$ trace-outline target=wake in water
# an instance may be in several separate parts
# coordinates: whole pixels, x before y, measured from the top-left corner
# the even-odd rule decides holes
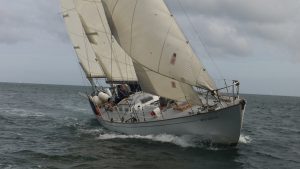
[[[166,134],[154,135],[148,135],[144,136],[138,135],[131,135],[113,134],[103,134],[101,135],[97,138],[101,140],[120,139],[143,139],[147,140],[156,141],[164,143],[170,143],[183,147],[196,147],[197,145],[193,143],[192,138],[191,140],[190,136],[180,136],[182,137],[171,135]]]
[[[190,148],[188,147],[197,148],[207,148],[210,150],[218,150],[222,149],[217,146],[210,144],[204,143],[202,139],[201,138],[189,135],[181,136],[177,136],[168,134],[150,135],[143,136],[139,135],[128,135],[113,133],[106,133],[104,134],[100,134],[100,136],[96,138],[102,140],[122,139],[135,139],[148,140],[165,143],[169,143],[177,145],[184,148]],[[246,144],[251,143],[252,139],[248,136],[241,135],[239,141],[240,144]]]

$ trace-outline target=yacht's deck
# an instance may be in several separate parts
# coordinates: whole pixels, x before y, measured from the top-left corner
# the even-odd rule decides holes
[[[201,113],[206,113],[210,110],[216,110],[224,107],[224,105],[229,106],[229,104],[224,102],[220,103],[215,103],[211,100],[209,100],[210,104],[215,106],[209,108],[202,106],[192,106],[185,102],[179,103],[171,103],[164,107],[159,107],[159,97],[149,94],[140,92],[134,94],[118,103],[117,105],[113,106],[109,104],[101,108],[101,115],[103,120],[116,122],[127,123],[146,122],[177,118],[182,117],[189,116]],[[229,103],[233,105],[233,102]]]

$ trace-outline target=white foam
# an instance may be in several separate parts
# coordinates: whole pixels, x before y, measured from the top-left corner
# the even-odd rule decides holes
[[[92,135],[96,134],[97,135],[103,133],[103,129],[99,128],[101,129],[79,129],[79,131],[85,134],[92,134]]]
[[[12,169],[16,167],[17,166],[9,165],[7,166],[5,166],[4,169]],[[3,164],[0,164],[0,168],[2,165]]]
[[[143,139],[155,141],[166,143],[170,143],[183,147],[196,147],[196,143],[195,145],[192,140],[189,136],[180,136],[182,137],[171,135],[166,134],[154,135],[148,135],[144,136],[138,135],[131,135],[113,134],[102,134],[97,138],[101,140],[120,139]]]
[[[45,116],[45,114],[41,112],[36,112],[29,110],[27,110],[15,108],[13,109],[7,110],[7,113],[11,115],[23,117],[41,117]]]
[[[241,134],[239,139],[239,143],[246,144],[251,143],[252,139],[251,140],[250,136],[246,136],[242,134]]]
[[[142,139],[156,141],[164,143],[169,143],[177,145],[184,148],[191,147],[206,148],[209,150],[217,151],[222,149],[212,146],[213,145],[208,146],[205,144],[201,144],[201,140],[197,139],[192,136],[176,136],[167,134],[151,135],[147,135],[143,136],[139,135],[128,135],[112,133],[106,134],[108,133],[104,134],[100,134],[100,136],[96,138],[102,140],[122,139]],[[241,135],[239,139],[239,143],[243,144],[247,144],[251,143],[252,139],[248,136],[244,135]],[[103,132],[103,130],[102,130],[96,129],[98,130],[91,130],[91,134],[93,131],[97,132]]]
[[[78,112],[87,113],[91,113],[89,112],[90,110],[89,109],[75,106],[72,106],[64,105],[63,108],[71,111]]]
[[[74,117],[65,116],[63,119],[66,121],[73,121],[71,122],[75,121],[79,121],[78,118]]]
[[[32,113],[22,114],[19,116],[26,117],[41,117],[45,116],[45,114],[40,112],[30,112]]]

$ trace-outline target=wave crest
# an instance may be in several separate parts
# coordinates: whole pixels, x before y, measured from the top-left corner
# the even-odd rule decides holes
[[[251,136],[241,135],[240,134],[239,143],[246,144],[251,143],[252,142],[252,138],[249,137]]]
[[[156,141],[164,143],[171,143],[185,148],[188,147],[197,147],[196,143],[194,142],[192,137],[190,136],[176,136],[167,134],[151,135],[147,135],[143,136],[139,135],[132,135],[114,134],[101,134],[97,139],[103,140],[118,139],[142,139]]]

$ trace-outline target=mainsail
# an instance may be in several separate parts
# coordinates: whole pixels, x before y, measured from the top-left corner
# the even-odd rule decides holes
[[[77,13],[78,12],[71,10],[75,8],[73,1],[66,0],[62,0],[62,5],[63,17],[65,21],[66,27],[73,45],[73,47],[78,57],[79,62],[85,73],[88,79],[89,78],[100,78],[105,77],[105,75],[103,71],[99,65],[97,61],[97,59],[92,47],[88,40],[83,28],[79,17]]]
[[[108,81],[115,82],[128,82],[137,81],[137,79],[133,64],[131,59],[121,47],[111,34],[111,33],[104,11],[101,0],[86,1],[87,0],[62,0],[62,4],[66,4],[68,3],[63,3],[64,1],[69,3],[69,10],[76,12],[81,22],[84,33],[96,56],[100,65],[104,72]]]
[[[193,51],[189,43],[176,23],[175,19],[168,9],[163,0],[103,0],[105,9],[112,32],[120,44],[133,60],[137,75],[142,88],[145,91],[165,97],[178,100],[184,98],[191,101],[198,98],[193,90],[192,85],[210,90],[215,90],[215,84]]]

